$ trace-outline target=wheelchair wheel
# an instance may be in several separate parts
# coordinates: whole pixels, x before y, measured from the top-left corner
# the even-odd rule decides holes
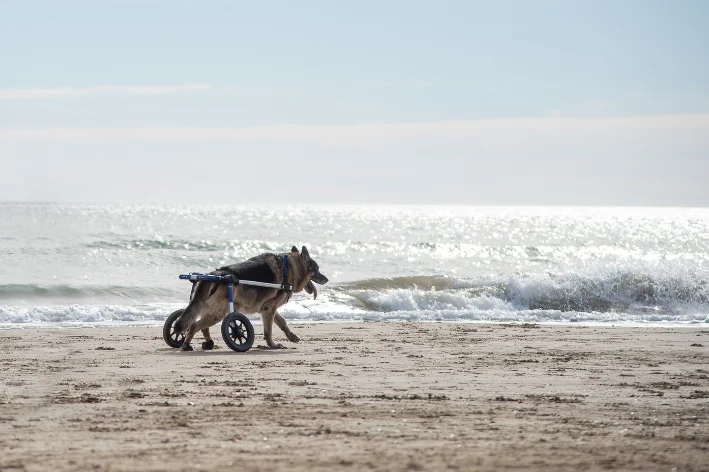
[[[184,342],[185,336],[184,334],[175,332],[174,325],[178,318],[184,313],[185,309],[179,309],[169,315],[165,322],[163,329],[163,339],[170,347],[175,348],[180,348]]]
[[[244,352],[249,350],[252,346],[255,339],[255,334],[253,326],[247,316],[237,312],[232,312],[226,316],[222,322],[221,329],[223,340],[231,349],[237,352]]]

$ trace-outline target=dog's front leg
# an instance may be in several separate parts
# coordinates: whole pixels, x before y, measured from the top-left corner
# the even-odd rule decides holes
[[[277,312],[275,314],[274,320],[277,325],[285,334],[289,341],[296,343],[300,342],[301,338],[290,330],[290,329],[285,318]]]
[[[284,346],[280,344],[275,343],[272,338],[272,333],[273,323],[275,316],[275,311],[271,311],[273,312],[262,313],[262,318],[264,334],[264,338],[269,347],[275,349],[284,348]]]

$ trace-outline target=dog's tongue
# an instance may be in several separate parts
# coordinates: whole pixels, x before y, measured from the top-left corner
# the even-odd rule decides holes
[[[307,286],[310,290],[310,291],[313,295],[315,300],[317,297],[317,290],[312,281],[309,281],[307,285]]]

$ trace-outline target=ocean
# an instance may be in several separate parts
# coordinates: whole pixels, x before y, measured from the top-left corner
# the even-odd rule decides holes
[[[187,305],[191,284],[177,276],[192,271],[205,272],[266,252],[286,252],[294,245],[307,247],[331,283],[320,287],[317,300],[304,293],[296,294],[280,313],[292,321],[395,321],[534,322],[651,325],[679,325],[709,323],[709,209],[643,208],[410,206],[360,205],[122,205],[0,203],[0,328],[160,325],[171,311]]]

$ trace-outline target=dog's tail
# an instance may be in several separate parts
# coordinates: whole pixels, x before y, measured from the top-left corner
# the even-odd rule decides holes
[[[198,282],[198,284],[193,295],[192,299],[183,313],[175,322],[173,326],[176,333],[182,333],[186,332],[196,319],[207,294],[209,283],[202,282]]]

